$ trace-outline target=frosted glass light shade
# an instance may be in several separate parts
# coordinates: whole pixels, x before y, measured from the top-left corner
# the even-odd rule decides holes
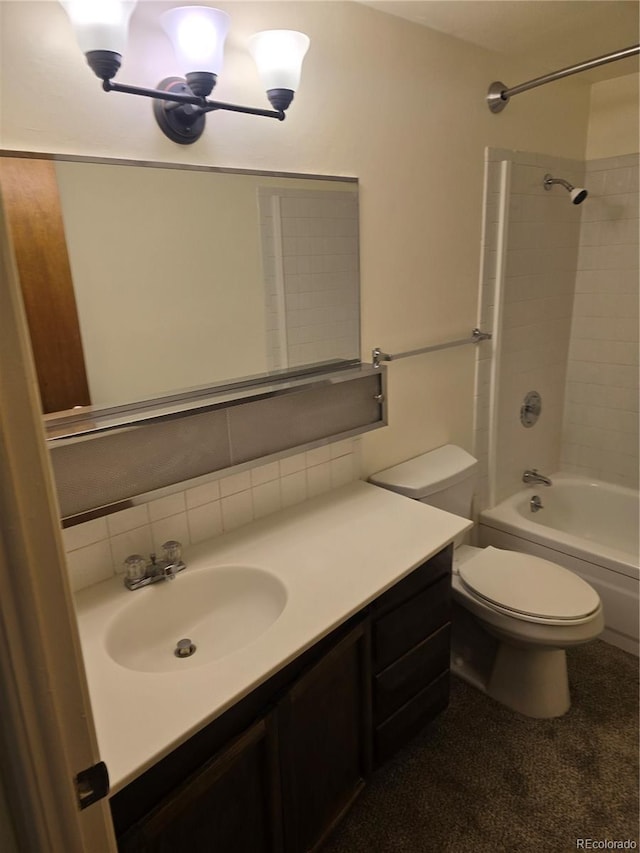
[[[172,43],[182,73],[201,72],[220,73],[223,63],[224,45],[231,19],[225,12],[214,8],[198,6],[182,6],[166,12],[161,16],[161,23]]]
[[[262,82],[266,90],[277,89],[288,89],[296,92],[300,80],[302,63],[310,43],[309,37],[300,32],[289,30],[269,30],[256,33],[249,40],[248,48],[255,61]]]
[[[73,26],[78,44],[84,54],[93,51],[110,51],[122,55],[126,46],[129,21],[137,0],[59,0],[67,13]]]

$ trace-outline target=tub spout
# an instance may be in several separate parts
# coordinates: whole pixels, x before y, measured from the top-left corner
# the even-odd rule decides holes
[[[546,476],[541,474],[535,469],[527,469],[523,474],[522,481],[526,484],[540,484],[551,487],[552,483],[551,479]]]

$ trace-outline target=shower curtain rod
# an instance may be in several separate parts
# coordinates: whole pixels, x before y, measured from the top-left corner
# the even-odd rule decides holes
[[[539,77],[510,88],[500,81],[493,82],[489,88],[486,99],[490,112],[497,113],[504,109],[512,96],[562,78],[632,56],[640,53],[640,43],[630,47],[583,62]]]

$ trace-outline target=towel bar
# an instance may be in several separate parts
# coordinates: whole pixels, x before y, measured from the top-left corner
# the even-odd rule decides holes
[[[465,345],[470,344],[476,344],[482,341],[492,339],[492,333],[486,332],[482,332],[479,328],[474,328],[470,337],[433,345],[409,351],[393,354],[386,353],[379,348],[372,349],[372,360],[374,369],[380,367],[382,361],[390,361],[412,356]]]

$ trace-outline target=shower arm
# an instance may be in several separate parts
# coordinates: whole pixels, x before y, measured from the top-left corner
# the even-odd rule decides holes
[[[582,62],[539,77],[510,88],[500,81],[493,82],[489,88],[486,99],[490,111],[494,113],[501,112],[506,106],[509,101],[510,97],[556,80],[606,64],[640,54],[640,43],[627,48]]]

